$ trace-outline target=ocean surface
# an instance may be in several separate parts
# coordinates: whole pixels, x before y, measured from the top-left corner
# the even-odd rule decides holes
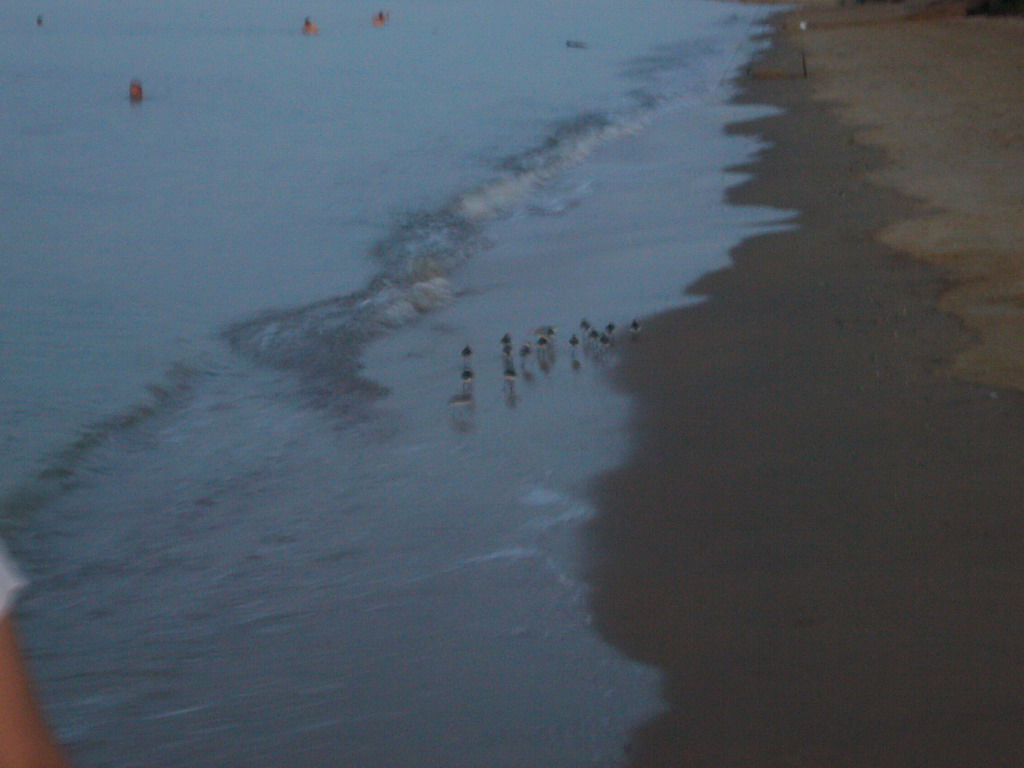
[[[754,140],[725,136],[723,126],[761,113],[729,104],[732,77],[753,53],[765,8],[691,0],[402,1],[388,4],[389,24],[371,26],[376,7],[325,3],[95,0],[61,5],[10,0],[0,10],[0,528],[30,581],[18,617],[49,717],[77,763],[84,766],[613,766],[623,761],[631,730],[659,709],[658,673],[620,656],[590,628],[580,527],[593,513],[587,484],[628,452],[630,404],[607,380],[634,320],[686,303],[685,286],[727,262],[730,246],[783,220],[780,211],[724,205],[724,190],[742,178],[729,170],[759,150]],[[569,345],[584,317],[610,337]],[[147,97],[135,105],[126,96],[132,78],[140,78]],[[299,34],[306,14],[320,25],[318,37]],[[508,360],[499,339],[513,336]]]

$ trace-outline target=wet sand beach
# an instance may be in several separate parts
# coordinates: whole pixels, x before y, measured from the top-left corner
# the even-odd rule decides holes
[[[806,6],[777,17],[772,48],[749,69],[740,102],[778,105],[784,112],[730,129],[771,141],[731,200],[797,210],[793,229],[752,238],[733,251],[734,267],[712,274],[690,288],[706,302],[652,319],[618,370],[618,384],[636,398],[636,441],[628,464],[602,477],[596,492],[601,512],[589,530],[592,605],[601,634],[624,653],[662,670],[665,711],[639,728],[627,750],[630,767],[1017,766],[1024,754],[1024,384],[1022,369],[1022,116],[1024,28],[1020,19],[964,17],[960,7]]]

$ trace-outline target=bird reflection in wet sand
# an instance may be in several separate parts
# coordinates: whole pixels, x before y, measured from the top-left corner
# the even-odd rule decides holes
[[[475,403],[471,394],[460,393],[453,396],[449,402],[453,406],[450,410],[450,421],[452,429],[457,432],[465,434],[474,431],[476,426],[475,421]]]
[[[473,398],[473,371],[467,365],[459,376],[462,386],[462,391],[456,393],[449,398],[449,403],[452,408],[452,428],[458,432],[471,432],[476,425],[474,420],[476,404]]]
[[[449,404],[453,406],[451,419],[453,430],[465,433],[473,430],[475,426],[474,421],[475,402],[473,396],[473,389],[474,373],[469,364],[472,356],[472,348],[467,344],[461,352],[463,366],[460,373],[461,391],[450,397]]]
[[[524,381],[531,384],[534,380],[534,376],[528,365],[528,362],[532,356],[533,350],[532,346],[528,341],[520,347],[519,352],[521,367],[521,374]]]
[[[553,346],[549,337],[545,335],[538,336],[537,343],[537,354],[538,366],[543,373],[549,374],[554,361],[554,353]]]
[[[569,339],[569,343],[571,350],[571,367],[573,371],[579,371],[581,366],[580,362],[577,356],[577,351],[580,345],[580,341],[577,335],[573,334]]]
[[[454,405],[463,404],[472,399],[472,385],[474,378],[474,374],[470,364],[473,353],[471,346],[468,343],[461,351],[462,367],[460,375],[461,386],[461,393],[451,398],[450,403]]]
[[[515,408],[518,403],[518,397],[516,391],[517,373],[513,363],[510,360],[506,362],[503,373],[505,398],[506,404],[509,408]]]

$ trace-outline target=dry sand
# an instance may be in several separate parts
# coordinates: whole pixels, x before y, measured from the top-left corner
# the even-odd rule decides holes
[[[928,210],[894,223],[880,233],[880,239],[906,253],[943,266],[949,285],[941,306],[961,317],[978,339],[956,361],[957,374],[969,378],[1024,390],[1024,51],[1024,17],[936,17],[944,9],[950,13],[963,6],[948,4],[916,8],[912,5],[881,6],[890,18],[841,8],[796,14],[809,25],[794,41],[806,49],[817,97],[836,101],[843,122],[856,128],[856,141],[883,148],[891,161],[870,178],[922,201]]]
[[[731,193],[735,201],[797,209],[799,228],[751,239],[732,252],[735,267],[709,276],[692,289],[708,302],[657,318],[620,367],[620,384],[637,397],[636,444],[630,463],[603,478],[597,491],[601,512],[591,529],[593,607],[602,633],[627,654],[663,669],[666,712],[639,728],[628,750],[631,767],[1020,766],[1024,760],[1024,402],[1024,387],[1022,159],[1024,28],[1019,19],[953,18],[943,9],[856,5],[845,8],[805,7],[780,18],[774,46],[745,79],[743,101],[780,105],[786,113],[733,127],[736,132],[765,136],[773,143],[751,167],[754,177]]]

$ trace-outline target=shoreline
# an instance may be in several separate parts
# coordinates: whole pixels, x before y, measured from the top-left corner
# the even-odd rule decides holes
[[[893,13],[862,6],[783,12],[774,18],[773,45],[754,62],[737,102],[779,106],[783,113],[729,127],[731,132],[766,137],[770,145],[744,170],[755,174],[730,192],[730,202],[797,209],[797,228],[750,238],[731,252],[733,266],[707,276],[689,289],[707,301],[650,319],[644,339],[624,356],[615,381],[636,400],[635,445],[627,464],[603,476],[594,488],[599,514],[587,530],[592,607],[599,632],[626,656],[662,669],[665,711],[637,729],[628,751],[630,766],[1011,766],[1024,750],[1019,714],[1024,708],[1024,642],[1016,629],[1024,622],[1024,518],[1018,508],[1024,493],[1024,399],[1019,392],[963,380],[983,333],[946,313],[950,286],[964,284],[945,259],[935,266],[914,258],[912,223],[936,218],[939,200],[908,188],[914,199],[891,188],[911,161],[886,145],[885,124],[867,134],[855,122],[867,113],[843,105],[843,76],[816,70],[856,42],[858,14]],[[794,41],[794,19],[825,19],[840,32]],[[860,79],[883,78],[897,94],[905,67],[882,61]],[[928,38],[930,27],[972,23],[937,18],[885,38]],[[802,53],[811,60],[811,77],[800,77]]]

